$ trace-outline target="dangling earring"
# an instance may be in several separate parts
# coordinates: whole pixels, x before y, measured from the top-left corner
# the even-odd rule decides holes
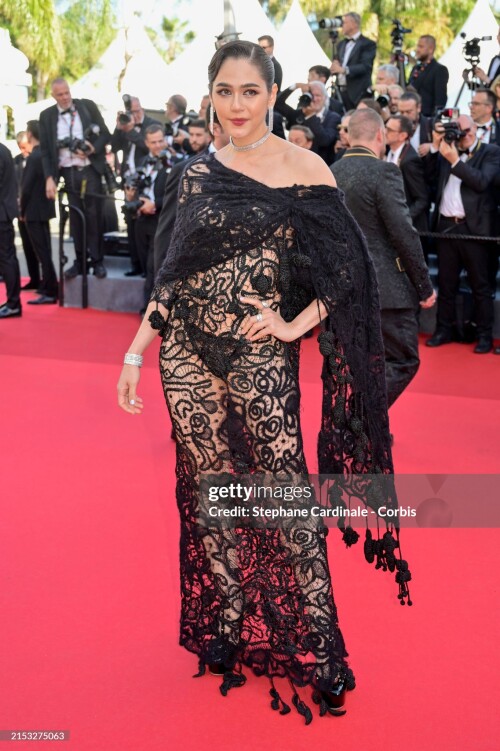
[[[273,128],[273,108],[271,105],[268,109],[268,126],[269,132],[272,132]]]
[[[215,115],[214,108],[212,104],[210,104],[210,123],[209,125],[212,136],[214,135],[214,127]]]

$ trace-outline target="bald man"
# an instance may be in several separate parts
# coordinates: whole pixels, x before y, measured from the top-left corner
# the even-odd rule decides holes
[[[444,137],[444,126],[438,122],[434,127],[430,153],[424,157],[429,180],[434,183],[436,191],[436,230],[441,233],[487,236],[493,233],[496,204],[493,191],[493,182],[500,169],[500,149],[497,145],[484,144],[477,138],[477,126],[469,116],[461,115],[457,122],[462,134],[457,142],[447,143]],[[436,347],[451,342],[454,334],[456,296],[459,289],[460,274],[465,268],[472,292],[477,330],[477,343],[473,351],[478,354],[486,354],[492,350],[493,302],[488,273],[490,255],[494,250],[489,243],[473,240],[456,240],[439,239],[437,243],[438,255],[438,296],[437,325],[434,335],[426,342],[427,346]]]

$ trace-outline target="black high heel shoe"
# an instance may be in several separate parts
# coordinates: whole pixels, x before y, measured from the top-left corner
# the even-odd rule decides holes
[[[345,704],[346,696],[346,690],[345,681],[341,681],[332,689],[327,691],[316,689],[313,692],[312,698],[314,703],[320,706],[320,714],[321,716],[327,713],[327,712],[335,716],[341,716],[345,714],[347,710],[343,708]]]

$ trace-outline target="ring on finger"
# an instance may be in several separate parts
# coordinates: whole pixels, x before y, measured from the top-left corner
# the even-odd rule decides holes
[[[269,304],[267,302],[263,301],[262,304],[263,308],[269,308]]]
[[[255,316],[255,320],[259,322],[261,322],[263,319],[262,313],[259,313]]]

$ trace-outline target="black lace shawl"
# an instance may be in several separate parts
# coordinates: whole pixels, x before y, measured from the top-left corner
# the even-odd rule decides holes
[[[380,324],[380,310],[375,273],[362,232],[345,205],[342,191],[325,185],[272,188],[225,166],[212,154],[191,162],[181,179],[177,219],[166,258],[157,276],[152,298],[167,307],[176,282],[259,246],[285,227],[292,227],[296,239],[298,262],[309,269],[316,297],[323,302],[328,312],[318,339],[324,362],[322,372],[323,394],[321,427],[318,440],[319,475],[340,475],[349,479],[343,489],[349,497],[354,496],[376,511],[382,506],[396,509],[385,380],[384,352]],[[405,560],[394,560],[393,550],[399,547],[399,523],[380,518],[387,531],[381,536],[377,516],[377,541],[366,529],[365,558],[379,568],[395,570],[401,604],[409,597],[407,583],[411,577]],[[345,527],[339,522],[346,544],[351,546],[360,536],[349,526]],[[333,492],[329,497],[338,499],[340,494]],[[285,304],[287,292],[285,287],[282,291]],[[384,481],[377,486],[377,477]],[[395,530],[398,540],[391,537]]]

